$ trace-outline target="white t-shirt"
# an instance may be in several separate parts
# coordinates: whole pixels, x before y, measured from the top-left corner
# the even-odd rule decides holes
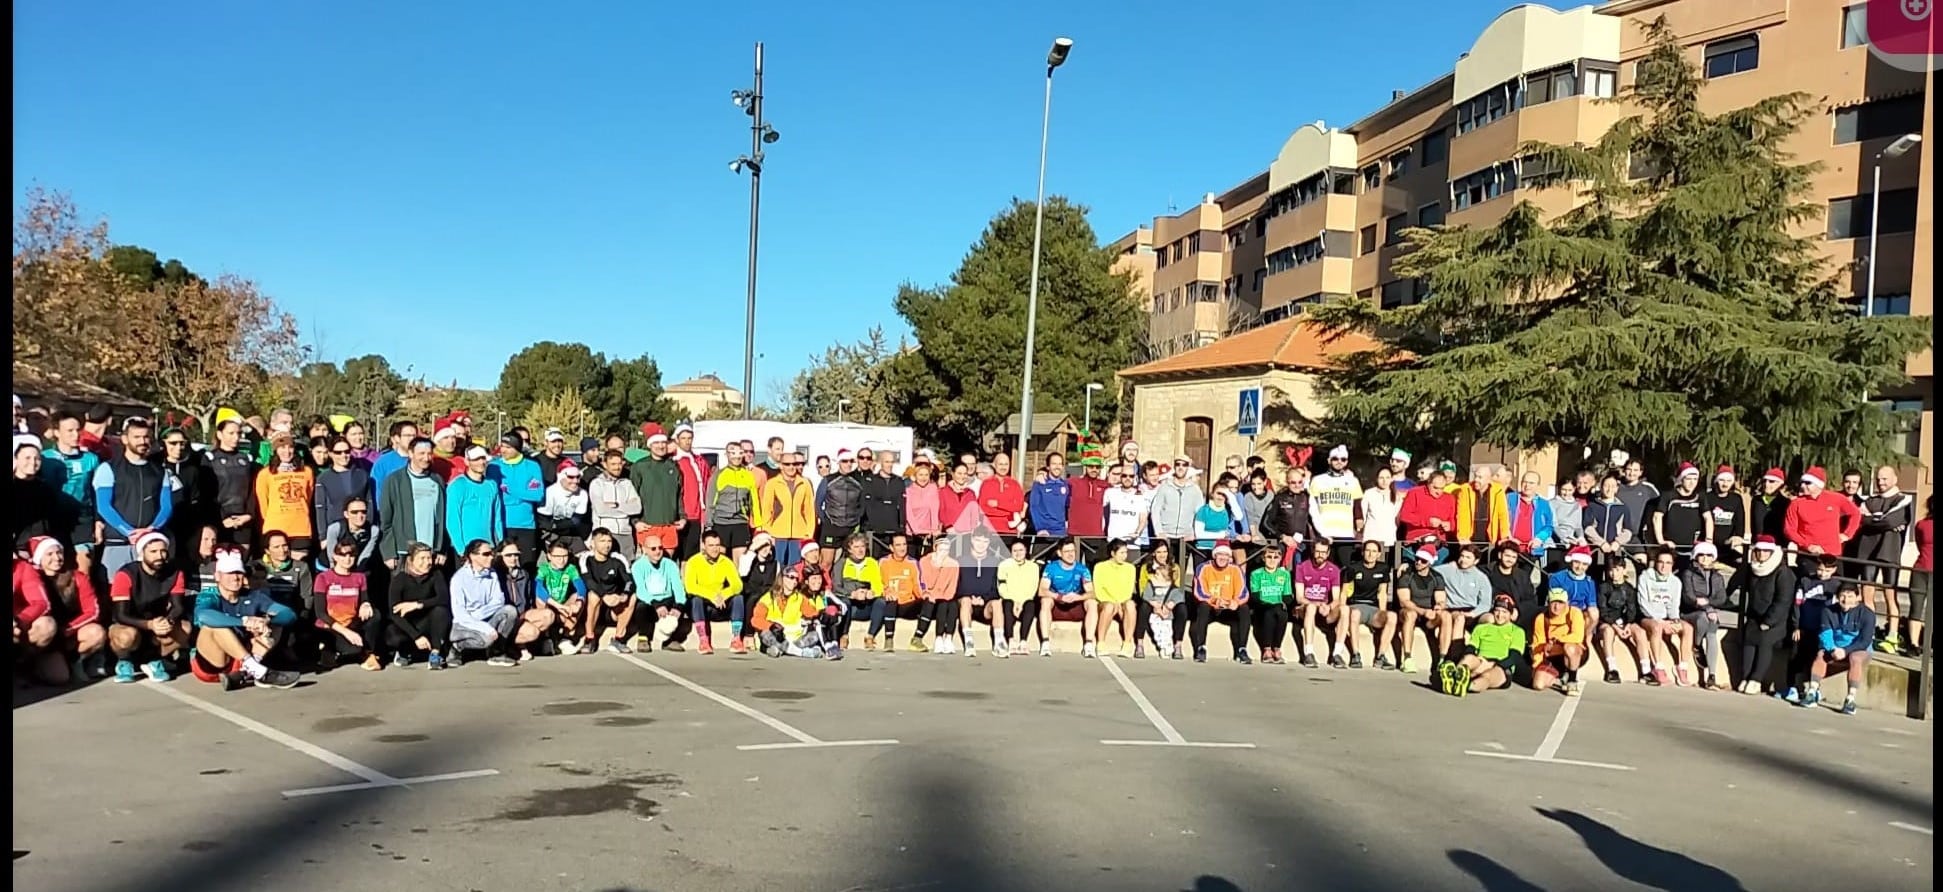
[[[1152,494],[1116,487],[1108,490],[1103,497],[1106,513],[1105,535],[1110,539],[1132,540],[1144,533],[1140,526],[1140,518],[1147,512],[1152,500]]]
[[[1342,473],[1326,472],[1314,476],[1309,483],[1308,490],[1312,501],[1311,520],[1320,535],[1332,540],[1352,540],[1357,538],[1355,527],[1355,504],[1362,496],[1363,490],[1354,474],[1346,471]]]
[[[1386,491],[1376,488],[1370,488],[1363,493],[1362,510],[1364,521],[1363,539],[1389,545],[1396,544],[1398,533],[1398,516],[1402,499],[1392,501]]]

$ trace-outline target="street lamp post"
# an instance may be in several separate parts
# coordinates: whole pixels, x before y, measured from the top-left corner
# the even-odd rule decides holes
[[[1921,134],[1909,133],[1897,138],[1876,155],[1873,166],[1873,181],[1871,197],[1870,241],[1867,262],[1867,281],[1864,305],[1864,317],[1873,316],[1873,304],[1876,291],[1877,247],[1880,211],[1881,175],[1884,160],[1903,156],[1922,141]]]
[[[751,151],[730,163],[731,172],[739,173],[747,169],[751,178],[749,217],[749,241],[746,278],[745,351],[742,419],[751,419],[754,402],[754,383],[756,296],[761,176],[765,157],[763,146],[779,141],[779,133],[764,121],[762,113],[763,93],[763,44],[758,41],[755,45],[753,84],[750,90],[732,90],[732,102],[751,117]]]
[[[1042,121],[1042,135],[1035,206],[1035,222],[1029,283],[1028,314],[1026,323],[1020,425],[1014,468],[1015,474],[1022,485],[1029,479],[1027,452],[1033,424],[1033,374],[1040,266],[1042,249],[1045,190],[1045,177],[1053,79],[1054,71],[1065,63],[1074,42],[1065,36],[1054,39],[1047,56]]]
[[[852,400],[846,399],[841,399],[837,402],[836,413],[836,422],[841,425],[844,420],[844,408],[850,404]]]
[[[1093,393],[1104,389],[1104,385],[1099,383],[1088,383],[1085,388],[1085,401],[1084,430],[1090,435],[1092,434],[1090,422]]]

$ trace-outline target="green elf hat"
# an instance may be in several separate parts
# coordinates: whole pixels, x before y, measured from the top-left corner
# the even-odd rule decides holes
[[[1085,466],[1099,467],[1105,464],[1101,442],[1089,431],[1081,431],[1079,435],[1080,447],[1080,465]]]

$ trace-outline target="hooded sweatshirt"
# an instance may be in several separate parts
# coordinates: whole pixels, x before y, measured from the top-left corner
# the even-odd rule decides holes
[[[1148,511],[1149,519],[1155,535],[1165,539],[1191,538],[1196,532],[1196,514],[1206,501],[1204,493],[1191,481],[1183,481],[1171,475],[1162,479],[1153,492]]]
[[[510,460],[497,456],[491,463],[499,482],[503,504],[503,527],[507,529],[537,529],[536,510],[544,504],[546,487],[539,464],[531,459],[520,457]]]
[[[1866,652],[1872,648],[1876,625],[1875,615],[1869,607],[1860,604],[1845,611],[1837,600],[1829,600],[1824,608],[1817,640],[1821,650],[1830,651],[1837,649]]]
[[[1682,585],[1677,574],[1660,574],[1657,569],[1650,567],[1640,572],[1638,579],[1638,593],[1641,618],[1668,621],[1678,620]]]

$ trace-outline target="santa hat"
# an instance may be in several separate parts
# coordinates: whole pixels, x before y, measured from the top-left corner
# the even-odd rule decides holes
[[[1437,553],[1435,549],[1424,547],[1416,550],[1412,555],[1415,560],[1423,561],[1429,563],[1435,563],[1437,559]]]
[[[654,437],[664,435],[664,430],[660,424],[652,421],[642,422],[640,426],[641,435],[651,441]]]
[[[563,461],[559,466],[557,472],[558,476],[569,476],[578,477],[582,476],[582,471],[576,464],[570,461]]]
[[[1771,480],[1776,483],[1786,483],[1785,472],[1779,468],[1771,468],[1762,475],[1762,481]]]
[[[170,541],[166,534],[158,530],[152,529],[137,530],[131,538],[131,545],[138,556],[151,542],[160,542],[166,547],[170,546]]]
[[[820,544],[814,539],[803,539],[800,544],[799,550],[801,554],[806,556],[816,552],[820,551]]]
[[[1682,462],[1679,466],[1676,479],[1683,479],[1691,476],[1697,478],[1701,475],[1694,462]]]
[[[29,540],[28,546],[28,552],[33,563],[39,564],[48,556],[62,553],[63,547],[60,542],[51,537],[45,536],[37,536]]]
[[[456,438],[458,434],[455,428],[453,428],[448,420],[441,420],[434,428],[434,432],[432,438],[435,442],[441,440]]]
[[[1779,544],[1775,537],[1769,534],[1761,534],[1756,536],[1752,547],[1756,550],[1762,549],[1779,550]]]
[[[1820,466],[1812,466],[1805,471],[1801,479],[1803,484],[1812,484],[1826,486],[1827,480],[1827,474],[1824,468]]]
[[[1567,552],[1566,559],[1569,562],[1579,561],[1588,565],[1592,563],[1593,557],[1593,552],[1588,546],[1580,545],[1572,548]]]
[[[685,433],[693,434],[694,430],[693,426],[686,422],[676,424],[672,436],[677,437]]]
[[[1731,481],[1736,479],[1736,473],[1734,467],[1730,464],[1721,464],[1716,468],[1715,480],[1726,479]]]

